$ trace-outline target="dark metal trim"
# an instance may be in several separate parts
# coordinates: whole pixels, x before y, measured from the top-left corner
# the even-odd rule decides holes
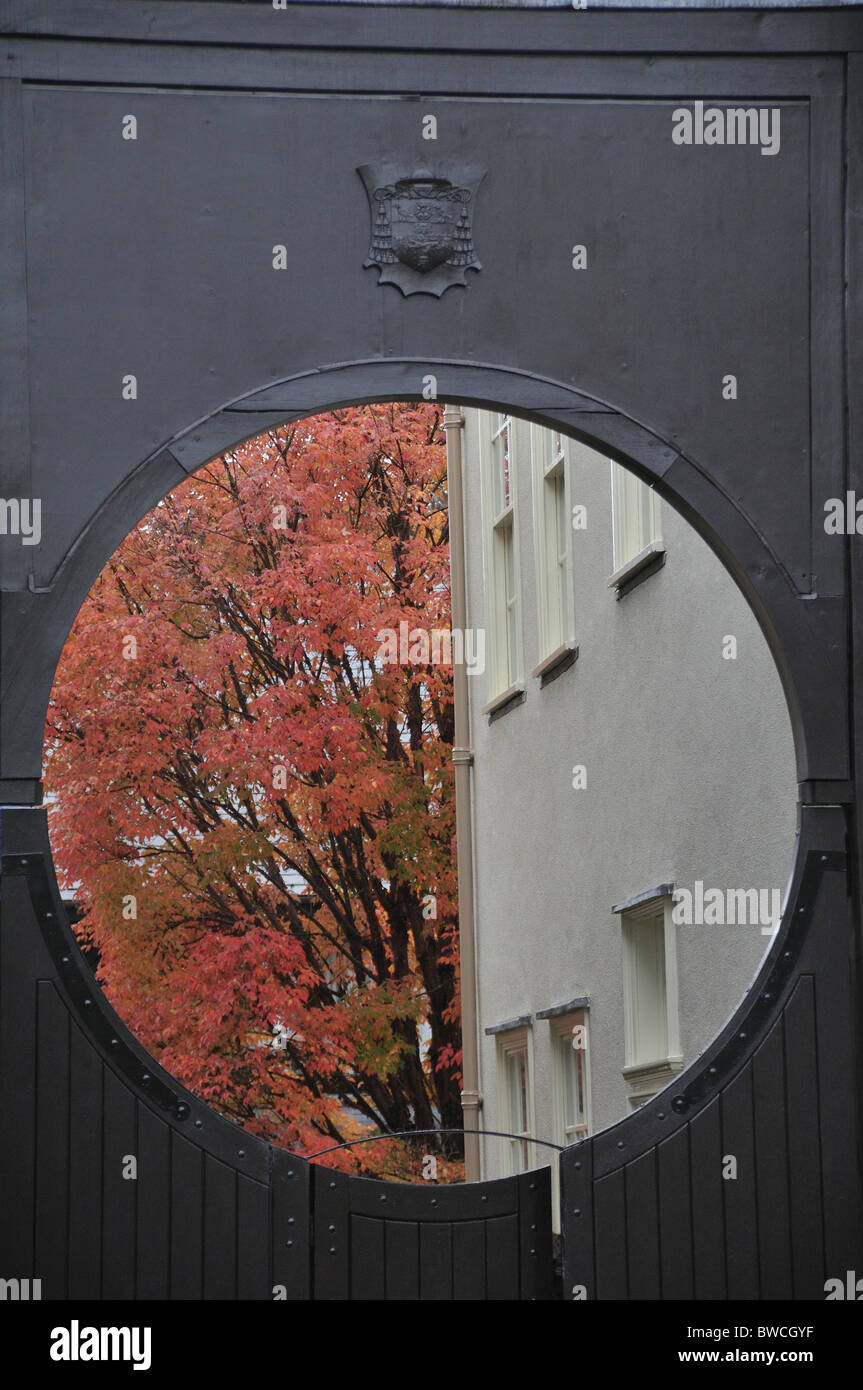
[[[611,907],[611,913],[620,914],[628,911],[651,900],[669,897],[674,891],[674,881],[669,881],[643,891],[619,902]]]
[[[570,649],[561,654],[559,659],[540,673],[540,689],[544,689],[566,671],[572,667],[578,659],[579,649],[577,645],[573,645]]]
[[[488,0],[462,5],[441,0],[392,0],[388,3],[344,3],[328,0],[317,3],[289,3],[287,12],[274,12],[270,6],[217,4],[203,5],[186,0],[168,0],[147,4],[119,4],[114,0],[68,0],[47,7],[38,0],[4,0],[0,8],[0,33],[26,36],[110,39],[173,45],[180,43],[227,44],[240,48],[249,46],[396,49],[442,42],[441,32],[446,29],[446,47],[454,52],[570,53],[575,42],[583,53],[688,53],[843,52],[863,47],[863,30],[852,5],[789,13],[797,0],[787,0],[781,5],[689,9],[670,4],[655,10],[646,6],[616,8],[604,0],[576,14],[565,1],[553,6],[527,4],[500,8]]]
[[[537,1010],[536,1019],[547,1019],[557,1017],[580,1010],[589,1009],[590,1005],[590,1000],[588,996],[582,996],[563,1003],[558,1004],[542,1010]]]
[[[525,1014],[493,1025],[487,1026],[484,1031],[486,1035],[493,1035],[507,1031],[513,1030],[519,1027],[529,1027],[531,1024],[531,1014]]]
[[[477,1133],[488,1136],[516,1139],[524,1142],[554,1149],[563,1153],[565,1146],[513,1133],[487,1129],[479,1130],[468,1130],[461,1128],[446,1128],[444,1129],[428,1129],[388,1132],[353,1141],[349,1141],[329,1147],[306,1156],[307,1160],[311,1161],[323,1155],[338,1150],[394,1138],[412,1137],[418,1135],[433,1135]]]
[[[488,724],[492,724],[512,710],[526,701],[526,693],[523,689],[515,691],[511,697],[488,714]]]

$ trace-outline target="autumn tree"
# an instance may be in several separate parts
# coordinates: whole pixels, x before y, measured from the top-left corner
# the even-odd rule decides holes
[[[84,906],[79,938],[98,953],[98,975],[112,1003],[141,1041],[184,1084],[247,1129],[306,1153],[356,1136],[358,1121],[392,1130],[461,1126],[454,797],[451,767],[453,704],[451,668],[402,643],[396,661],[386,635],[450,627],[445,443],[437,406],[387,405],[350,409],[272,430],[216,459],[165,498],[128,537],[99,577],[79,615],[58,668],[45,739],[51,834],[58,869]]]

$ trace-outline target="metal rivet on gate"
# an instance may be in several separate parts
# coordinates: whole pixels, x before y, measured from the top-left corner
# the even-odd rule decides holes
[[[787,950],[783,953],[785,958],[790,958],[791,954],[791,950]]]
[[[53,919],[53,915],[55,915],[51,912],[46,912],[45,915],[46,920],[50,920]]]
[[[186,1103],[180,1103],[176,1108],[176,1117],[179,1119],[183,1119],[187,1117],[190,1112],[189,1107]]]
[[[709,1068],[709,1073],[713,1075],[717,1073],[717,1067],[713,1066]]]
[[[660,1119],[664,1119],[665,1117],[665,1113],[664,1111],[660,1111],[659,1113],[658,1111],[658,1118]]]
[[[330,1224],[327,1229],[331,1232],[335,1232],[336,1228],[335,1224]]]
[[[329,1184],[330,1189],[335,1189],[336,1185],[335,1181],[331,1181]]]
[[[295,1176],[294,1171],[295,1170],[288,1170],[287,1173],[287,1177],[291,1179]]]
[[[576,1170],[580,1170],[582,1166],[582,1164],[580,1160],[574,1163],[576,1164],[574,1165]]]
[[[384,1203],[387,1199],[387,1195],[385,1194],[380,1194],[379,1200]]]
[[[482,1202],[487,1202],[488,1198],[486,1194],[482,1194],[481,1199]]]
[[[824,853],[821,857],[821,862],[827,862],[828,858],[829,857],[825,854]]]
[[[26,867],[28,864],[28,860],[25,858],[21,860],[22,867]]]
[[[71,958],[67,955],[62,957],[62,962],[65,963],[69,963]]]
[[[621,1139],[617,1141],[617,1146],[618,1148],[622,1148],[624,1147],[624,1143]]]
[[[245,1150],[243,1149],[239,1149],[238,1151],[238,1155],[241,1159],[245,1157]]]
[[[530,1227],[531,1231],[535,1231],[537,1228],[535,1223],[532,1223]]]
[[[739,1036],[740,1039],[745,1039],[746,1037],[746,1033],[744,1032],[740,1032],[738,1036]]]
[[[115,1046],[119,1045],[119,1041],[120,1040],[115,1037],[114,1036],[111,1040],[111,1046]]]
[[[145,1073],[141,1077],[142,1084],[146,1085],[150,1083],[151,1078],[149,1074]]]
[[[330,1248],[329,1246],[329,1253],[332,1255],[336,1253],[336,1248],[335,1246],[331,1246]]]
[[[536,1184],[532,1182],[529,1186],[529,1190],[531,1191],[535,1191],[536,1189]]]
[[[287,1224],[291,1224],[291,1225],[295,1224],[295,1218],[293,1217],[289,1217],[288,1220]]]
[[[762,996],[763,999],[767,1001],[771,999],[772,995],[768,992],[765,992]]]
[[[689,1107],[686,1099],[683,1095],[675,1097],[672,1101],[672,1109],[677,1113],[682,1113]]]
[[[87,997],[84,1001],[84,1005],[88,1007],[92,1005],[92,999],[88,998]]]
[[[293,1241],[288,1239],[285,1243],[286,1247],[289,1248],[293,1246]]]
[[[432,1198],[430,1202],[430,1206],[435,1206],[439,1203],[437,1198]]]
[[[573,1211],[573,1215],[577,1217],[581,1217],[581,1209],[574,1209]]]
[[[529,1252],[531,1256],[535,1256],[536,1254],[536,1250],[532,1248],[531,1247],[530,1252]]]

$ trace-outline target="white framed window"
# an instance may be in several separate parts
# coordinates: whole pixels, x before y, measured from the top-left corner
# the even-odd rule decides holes
[[[521,677],[520,624],[520,591],[517,531],[515,433],[512,417],[506,414],[479,412],[482,469],[483,543],[485,574],[489,696],[491,700],[517,687]]]
[[[534,1166],[533,1147],[530,1141],[535,1135],[533,1088],[533,1051],[529,1026],[522,1026],[497,1035],[499,1114],[501,1118],[500,1129],[512,1137],[501,1139],[504,1157],[502,1172],[505,1176],[525,1172]]]
[[[552,1043],[552,1070],[555,1142],[564,1146],[571,1145],[586,1137],[590,1131],[589,1048],[587,1010],[580,1011],[550,1020]]]
[[[540,663],[561,651],[573,638],[570,487],[567,442],[562,432],[531,425],[531,446],[533,481],[533,502],[537,595],[538,654]]]
[[[615,575],[643,557],[646,561],[653,554],[662,550],[660,503],[654,491],[627,469],[611,460],[612,529],[613,533],[613,570]]]
[[[637,1107],[661,1089],[681,1067],[676,930],[672,917],[673,903],[670,885],[664,885],[663,891],[642,895],[629,906],[621,905],[620,911],[623,937],[624,997],[624,1057],[623,1074],[630,1088],[630,1105]]]
[[[551,1047],[552,1131],[550,1138],[558,1145],[566,1147],[583,1139],[591,1132],[590,1101],[590,1061],[588,1015],[587,1009],[549,1015],[549,1039]],[[559,1162],[556,1154],[551,1163],[552,1179],[553,1229],[559,1232],[560,1190]]]

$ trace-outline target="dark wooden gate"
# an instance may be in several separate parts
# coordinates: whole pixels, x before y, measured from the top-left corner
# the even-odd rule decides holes
[[[316,1299],[387,1300],[544,1300],[552,1297],[551,1198],[550,1167],[488,1182],[444,1187],[393,1184],[350,1176],[312,1165],[312,1203],[314,1227],[313,1295]]]
[[[354,1178],[274,1148],[216,1115],[153,1063],[106,1002],[84,961],[64,914],[47,850],[44,812],[0,812],[3,849],[0,912],[0,1053],[4,1061],[0,1091],[0,1188],[18,1195],[4,1210],[0,1238],[3,1277],[40,1279],[42,1299],[546,1299],[552,1297],[550,1168],[485,1183],[445,1186],[397,1184]],[[124,1177],[125,1159],[136,1158],[136,1179]]]
[[[115,1016],[87,971],[63,917],[40,801],[44,718],[57,661],[80,604],[116,546],[159,499],[218,452],[272,425],[352,402],[420,399],[433,381],[438,399],[513,411],[582,440],[631,468],[695,526],[728,567],[758,617],[782,676],[797,745],[800,832],[794,883],[764,971],[720,1037],[664,1094],[562,1159],[566,1282],[592,1298],[820,1298],[826,1279],[863,1269],[860,926],[863,835],[863,540],[854,525],[863,479],[863,16],[852,11],[644,13],[511,6],[490,17],[473,6],[186,3],[181,0],[0,0],[0,490],[7,503],[41,500],[42,536],[0,533],[0,794],[4,845],[0,945],[0,1279],[41,1279],[44,1299],[262,1299],[405,1292],[543,1296],[547,1228],[530,1220],[523,1179],[461,1193],[372,1189],[320,1173],[235,1128],[161,1072]],[[359,171],[379,163],[419,178],[428,165],[484,172],[472,221],[478,264],[440,296],[403,293],[369,264],[369,204]],[[709,101],[781,109],[781,150],[677,146],[671,137],[674,110]],[[850,526],[832,535],[825,525],[825,503],[848,497]],[[723,1182],[723,1155],[737,1156],[739,1179]],[[136,1181],[123,1178],[126,1155],[138,1158]]]

